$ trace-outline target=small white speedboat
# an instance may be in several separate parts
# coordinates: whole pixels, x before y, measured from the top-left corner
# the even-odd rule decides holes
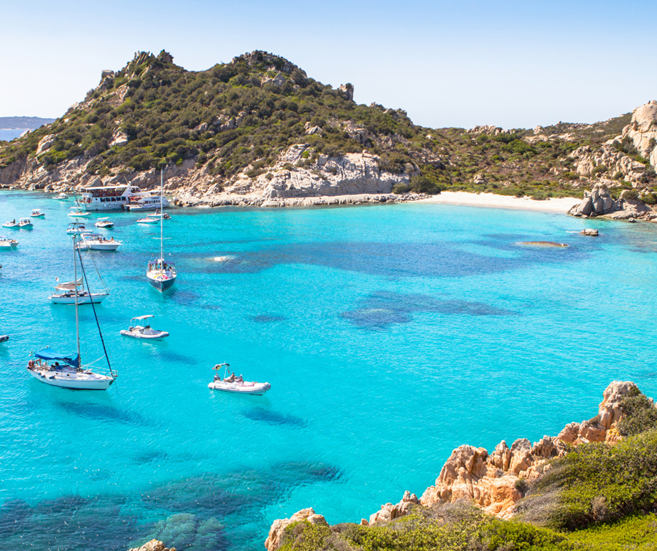
[[[154,218],[158,219],[162,218],[166,220],[171,219],[171,216],[167,213],[163,213],[158,210],[154,213],[149,214],[148,213],[147,218]]]
[[[17,240],[12,239],[0,236],[0,250],[12,250],[17,248],[18,244],[19,244]]]
[[[55,200],[64,201],[68,199],[68,197],[65,193],[61,192],[57,197],[54,197]]]
[[[67,234],[78,234],[89,233],[89,230],[87,230],[84,224],[76,222],[69,224],[67,230]]]
[[[20,218],[18,224],[19,228],[24,229],[31,229],[33,228],[33,224],[29,218]]]
[[[18,221],[17,223],[15,219],[14,220],[8,221],[3,224],[3,227],[13,229],[18,229],[19,227]]]
[[[145,315],[141,316],[135,317],[130,320],[131,325],[128,330],[120,330],[121,335],[140,339],[153,340],[159,340],[169,336],[169,332],[154,329],[150,327],[149,322],[144,321],[155,317],[152,315]],[[134,326],[132,322],[136,322]]]
[[[79,210],[81,209],[77,208],[68,213],[68,216],[73,217],[86,217],[90,216],[91,213],[87,211]]]
[[[45,218],[45,213],[41,211],[38,209],[33,209],[31,215],[32,217],[39,218]]]
[[[208,388],[225,392],[249,395],[263,395],[272,387],[268,382],[260,383],[256,381],[244,381],[241,375],[237,376],[228,370],[229,364],[224,363],[215,365],[213,369],[220,370],[223,366],[225,370],[224,380],[217,374],[212,382],[208,384]]]
[[[9,336],[7,335],[0,335],[0,342],[4,342],[8,340],[9,338]]]
[[[115,238],[108,239],[99,234],[89,233],[81,233],[81,241],[76,246],[77,249],[84,250],[116,251],[122,244],[122,242],[114,239]]]
[[[153,218],[145,217],[147,218],[142,218],[137,220],[137,224],[156,224],[159,222],[159,218]]]
[[[110,221],[108,217],[102,217],[104,218],[99,218],[97,222],[95,224],[96,227],[101,228],[112,228],[114,225],[114,223]]]

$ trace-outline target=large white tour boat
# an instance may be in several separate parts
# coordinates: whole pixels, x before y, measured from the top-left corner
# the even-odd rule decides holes
[[[125,184],[126,185],[108,186],[90,187],[83,189],[81,197],[78,201],[78,205],[83,209],[89,211],[128,210],[153,210],[160,207],[160,197],[148,191],[143,191],[137,186]],[[166,208],[169,204],[165,197],[162,202]]]

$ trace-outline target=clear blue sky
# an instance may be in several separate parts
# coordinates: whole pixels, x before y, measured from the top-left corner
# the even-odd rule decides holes
[[[190,70],[202,70],[257,48],[281,55],[305,69],[311,77],[334,86],[347,82],[355,84],[355,101],[405,109],[416,123],[432,127],[493,124],[509,128],[551,124],[559,121],[592,122],[625,113],[657,96],[656,1],[481,1],[353,1],[315,2],[311,0],[171,1],[14,1],[0,0],[0,116],[30,116],[57,117],[98,83],[102,69],[120,70],[138,50],[171,52],[176,63]]]

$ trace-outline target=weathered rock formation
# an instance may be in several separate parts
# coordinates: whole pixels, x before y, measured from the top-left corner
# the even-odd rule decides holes
[[[635,109],[632,116],[631,123],[623,129],[621,139],[627,136],[632,139],[634,145],[642,156],[650,160],[651,166],[657,166],[657,101],[653,100]]]
[[[639,196],[635,190],[624,190],[620,195],[619,200],[614,200],[606,183],[597,183],[590,192],[585,192],[583,200],[568,211],[568,214],[578,217],[586,217],[603,216],[613,219],[620,219],[631,220],[639,218],[647,220],[653,220],[657,219],[657,213],[640,200],[638,198]]]
[[[569,157],[573,161],[575,172],[581,176],[592,177],[599,171],[614,177],[619,174],[624,181],[632,182],[634,186],[645,178],[646,166],[634,160],[626,154],[619,151],[611,145],[604,145],[598,148],[587,145],[579,148],[572,152]]]
[[[176,551],[176,548],[168,548],[160,541],[153,539],[142,546],[138,548],[134,548],[128,551]]]
[[[281,539],[286,528],[291,524],[301,521],[306,521],[312,524],[328,524],[322,515],[317,515],[311,507],[297,512],[290,519],[279,519],[274,521],[271,528],[268,536],[265,542],[265,547],[270,551],[278,549],[281,544]]]
[[[532,444],[526,439],[517,439],[510,448],[503,440],[491,454],[486,449],[465,445],[456,448],[443,467],[435,484],[426,489],[419,501],[416,495],[406,491],[401,501],[397,504],[387,503],[367,520],[361,520],[361,524],[371,525],[384,524],[409,513],[416,506],[428,507],[464,499],[472,502],[487,512],[502,518],[508,518],[514,515],[514,505],[522,498],[527,484],[539,477],[548,460],[565,455],[568,451],[568,446],[591,442],[604,442],[613,444],[621,438],[616,427],[622,416],[621,400],[637,388],[634,383],[614,381],[605,390],[596,416],[590,420],[569,424],[555,437],[544,436],[539,442]],[[282,533],[292,522],[306,519],[312,522],[325,522],[324,516],[318,515],[311,509],[304,509],[288,519],[274,521],[265,545],[268,551],[275,551],[280,546]]]

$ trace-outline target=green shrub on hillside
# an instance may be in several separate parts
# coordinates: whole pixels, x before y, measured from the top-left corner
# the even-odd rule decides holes
[[[571,450],[566,456],[552,461],[551,468],[530,490],[526,499],[520,506],[523,519],[562,530],[577,530],[593,524],[617,520],[627,515],[643,511],[651,511],[657,501],[657,430],[651,430],[626,439],[614,446],[601,443],[583,444]]]
[[[621,405],[623,416],[617,427],[620,434],[625,437],[637,435],[643,432],[657,429],[657,409],[652,401],[635,388],[631,393],[622,400]]]

